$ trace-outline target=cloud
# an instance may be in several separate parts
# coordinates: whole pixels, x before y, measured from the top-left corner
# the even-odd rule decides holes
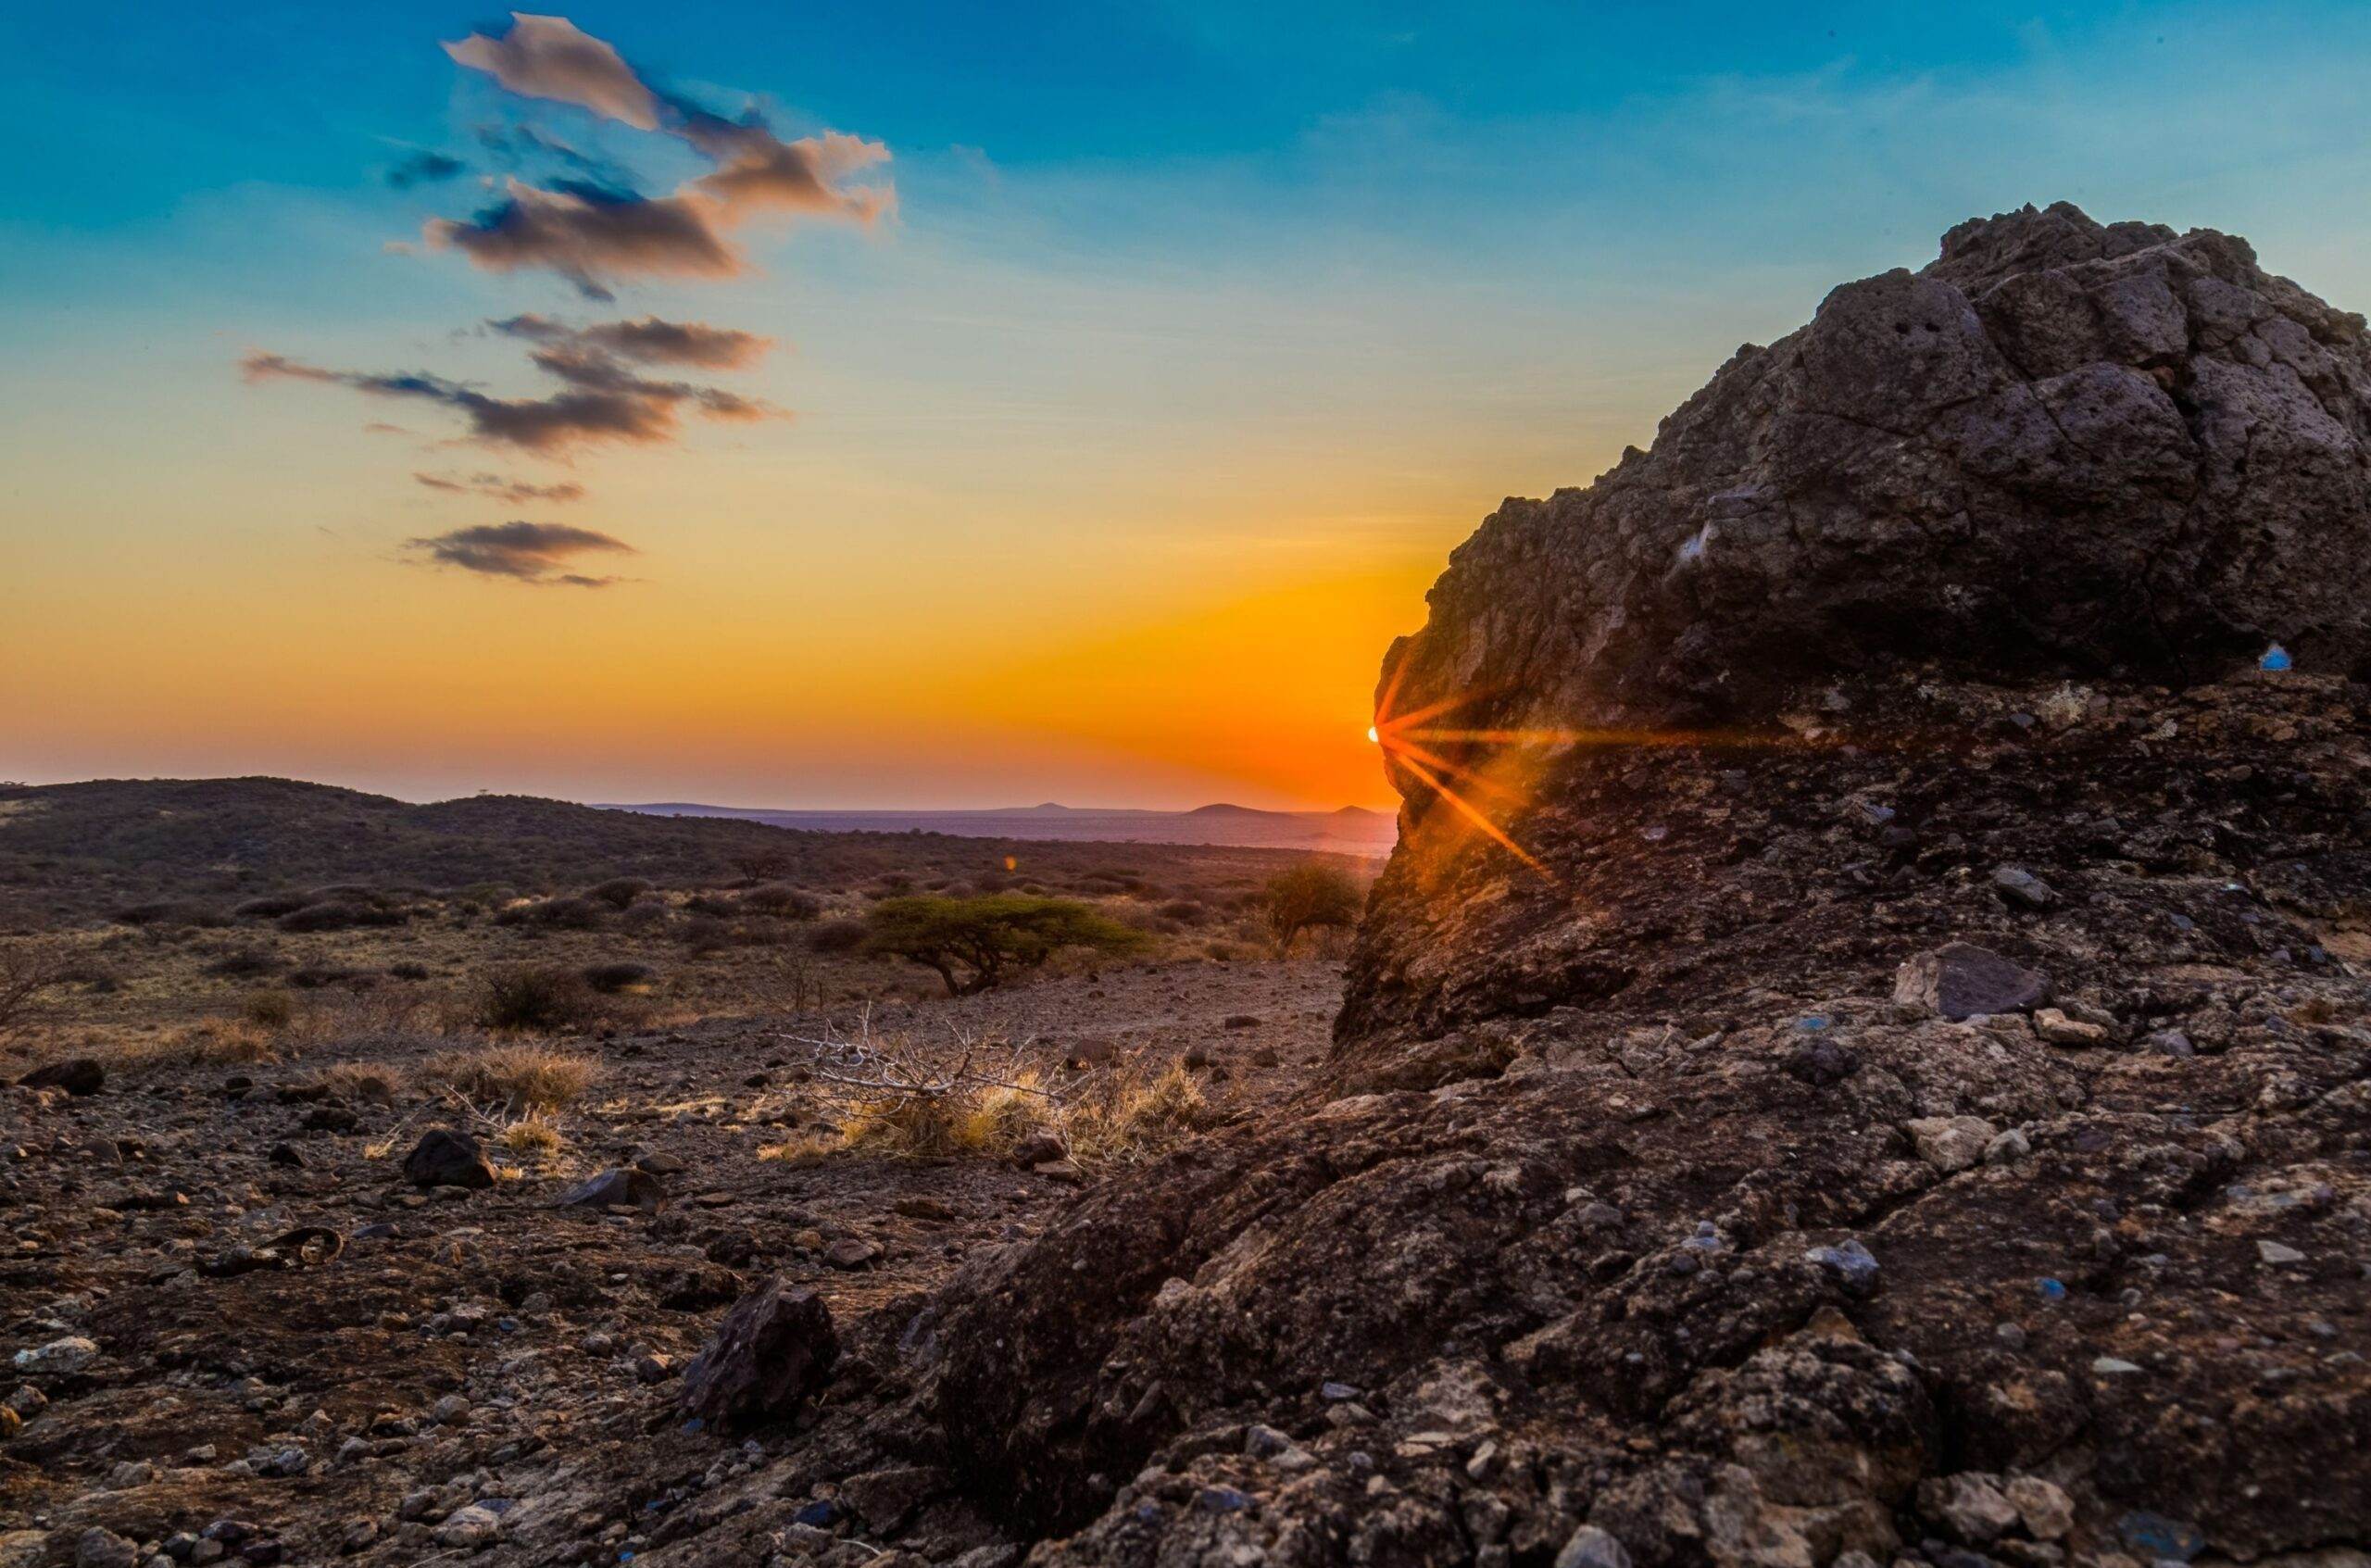
[[[447,493],[483,495],[515,504],[537,501],[556,503],[571,502],[583,498],[584,486],[569,481],[546,485],[538,484],[486,472],[455,478],[415,471],[414,478],[421,485]]]
[[[428,561],[476,573],[540,585],[606,587],[620,580],[571,570],[583,555],[637,554],[634,547],[608,534],[570,525],[515,521],[502,523],[475,525],[408,541],[406,547],[425,557]]]
[[[725,222],[739,222],[759,212],[780,212],[835,216],[868,225],[895,208],[894,187],[844,186],[847,178],[891,158],[883,143],[835,132],[784,143],[754,113],[735,122],[685,107],[678,134],[718,163],[717,171],[694,181],[691,188],[713,200]]]
[[[429,247],[458,249],[481,270],[504,271],[544,267],[571,280],[588,298],[611,299],[608,282],[634,277],[726,278],[746,270],[743,256],[715,230],[708,203],[684,195],[646,198],[586,182],[563,182],[551,188],[535,187],[515,178],[507,179],[505,198],[469,220],[431,219],[422,230]]]
[[[646,132],[658,129],[659,102],[610,44],[583,32],[565,18],[513,13],[510,31],[498,39],[480,32],[442,47],[459,65],[487,73],[512,94],[574,105]]]
[[[385,184],[398,190],[407,190],[418,185],[441,182],[452,179],[464,171],[467,166],[460,159],[429,150],[419,150],[410,154],[388,169],[383,176]]]
[[[540,367],[571,384],[558,393],[537,398],[502,398],[428,372],[367,372],[325,369],[270,353],[252,352],[241,360],[242,373],[250,383],[282,378],[345,386],[368,395],[421,400],[449,407],[467,419],[472,439],[559,458],[582,446],[619,443],[646,445],[673,441],[680,432],[680,408],[688,405],[712,420],[741,421],[780,416],[783,412],[764,403],[717,389],[641,378],[596,351],[546,347],[532,357]]]
[[[717,370],[745,369],[755,365],[773,345],[771,339],[756,333],[698,322],[671,322],[653,316],[572,328],[538,314],[529,313],[485,323],[496,332],[539,343],[558,343],[587,346],[646,364],[673,364]]]
[[[545,268],[571,280],[590,298],[608,299],[613,283],[637,278],[729,278],[748,270],[746,257],[726,232],[759,215],[833,218],[869,226],[896,209],[894,185],[850,183],[851,178],[891,159],[880,142],[835,132],[784,141],[754,108],[730,119],[676,96],[655,94],[608,44],[583,32],[565,19],[515,13],[512,29],[499,39],[481,32],[444,47],[458,63],[488,73],[513,94],[572,104],[640,130],[671,135],[704,156],[714,168],[662,196],[644,196],[606,173],[599,181],[553,180],[539,185],[510,177],[502,200],[468,220],[434,219],[422,231],[429,248],[457,250],[483,270]],[[571,147],[523,127],[511,132],[482,130],[489,147],[507,155],[519,148],[550,152],[585,171],[596,167]]]

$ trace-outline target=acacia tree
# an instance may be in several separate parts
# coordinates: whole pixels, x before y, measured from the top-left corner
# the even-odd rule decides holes
[[[1063,947],[1079,947],[1117,957],[1136,951],[1148,941],[1144,935],[1080,902],[1018,894],[998,894],[967,897],[920,896],[884,899],[867,912],[865,951],[902,958],[938,973],[951,996],[972,994],[997,986],[1013,974],[1036,969]]]
[[[1356,881],[1344,870],[1322,861],[1311,860],[1288,868],[1269,879],[1262,895],[1262,911],[1278,956],[1287,955],[1295,940],[1305,931],[1321,928],[1346,928],[1357,924],[1364,900]]]

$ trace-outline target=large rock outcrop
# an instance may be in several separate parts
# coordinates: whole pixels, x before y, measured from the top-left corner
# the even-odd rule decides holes
[[[1801,333],[1738,358],[1598,486],[1500,510],[1435,589],[1430,624],[1386,666],[1386,732],[1409,807],[1361,938],[1328,1082],[1317,1096],[1092,1190],[1046,1236],[974,1261],[948,1290],[860,1331],[851,1393],[802,1451],[803,1474],[900,1464],[995,1519],[1045,1565],[1478,1562],[1562,1568],[2138,1567],[2165,1559],[2359,1563],[2371,1538],[2371,719],[2365,705],[2365,363],[2362,325],[2262,272],[2238,240],[2093,222],[2064,207],[1955,229],[1934,267],[1846,286]],[[2277,639],[2298,668],[2253,667]]]
[[[1466,727],[1526,721],[1611,725],[1762,717],[1797,682],[1925,659],[1981,678],[2059,673],[2191,682],[2279,641],[2307,668],[2358,674],[2371,653],[2371,346],[2363,321],[2264,271],[2243,240],[2136,222],[2102,226],[2064,205],[1960,225],[1924,271],[1897,270],[1837,288],[1808,325],[1768,348],[1742,347],[1704,389],[1664,420],[1651,452],[1633,450],[1593,485],[1539,501],[1509,500],[1458,552],[1431,596],[1432,621],[1390,661],[1396,711],[1454,696]]]

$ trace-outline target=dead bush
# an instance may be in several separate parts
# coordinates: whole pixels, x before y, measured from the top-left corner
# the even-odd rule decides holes
[[[598,994],[610,995],[647,989],[656,982],[657,972],[651,965],[633,961],[619,960],[588,965],[580,972],[584,983]]]
[[[498,1044],[463,1052],[447,1052],[432,1058],[420,1069],[422,1080],[449,1089],[475,1107],[502,1107],[514,1116],[561,1109],[576,1100],[593,1082],[597,1068],[591,1060],[542,1047],[521,1044]]]
[[[506,1031],[536,1031],[584,1026],[599,1018],[601,1008],[593,987],[577,972],[553,965],[519,965],[495,970],[481,980],[476,998],[475,1022],[484,1028]]]
[[[871,934],[871,927],[850,916],[843,916],[835,921],[820,921],[810,927],[806,927],[806,948],[816,954],[853,954]]]

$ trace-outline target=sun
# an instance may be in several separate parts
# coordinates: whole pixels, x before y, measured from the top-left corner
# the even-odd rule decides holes
[[[1365,737],[1371,744],[1380,744],[1380,736],[1377,727],[1370,724],[1365,733]]]

